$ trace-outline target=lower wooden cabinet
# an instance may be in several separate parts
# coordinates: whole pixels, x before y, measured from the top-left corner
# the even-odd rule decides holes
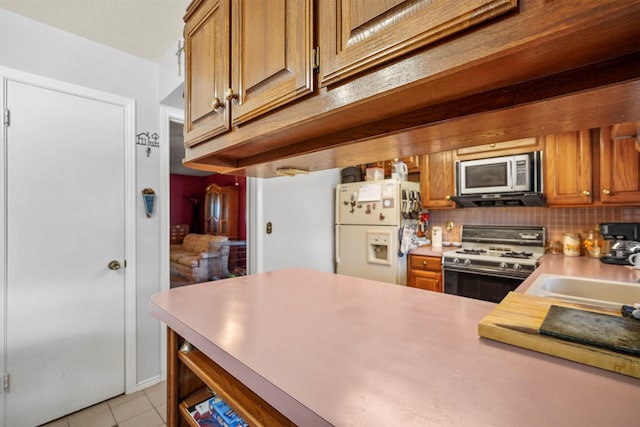
[[[439,257],[409,254],[409,263],[408,286],[437,292],[443,292],[441,258]]]
[[[198,425],[189,414],[188,408],[212,396],[211,391],[221,398],[252,427],[263,426],[296,426],[291,421],[279,412],[246,386],[201,352],[194,348],[187,352],[180,351],[185,340],[168,327],[167,348],[168,353],[167,368],[167,427],[189,426],[198,427]]]

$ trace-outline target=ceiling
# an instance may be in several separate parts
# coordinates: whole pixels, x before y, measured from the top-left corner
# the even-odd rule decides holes
[[[0,7],[7,10],[62,30],[148,60],[157,63],[172,49],[178,50],[177,41],[181,39],[184,24],[183,17],[191,0],[0,0]],[[210,172],[197,171],[183,167],[181,162],[184,155],[182,128],[180,124],[172,123],[170,141],[170,167],[171,173],[191,175],[209,175]],[[182,104],[182,89],[176,90],[176,100],[169,103],[173,106]]]
[[[43,23],[154,62],[159,62],[162,57],[174,47],[177,49],[177,41],[182,38],[183,18],[190,0],[0,0],[0,7]]]

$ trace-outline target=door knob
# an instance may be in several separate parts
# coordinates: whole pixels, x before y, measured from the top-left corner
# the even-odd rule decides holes
[[[108,263],[108,268],[111,270],[118,270],[121,268],[121,264],[116,260],[113,260]]]

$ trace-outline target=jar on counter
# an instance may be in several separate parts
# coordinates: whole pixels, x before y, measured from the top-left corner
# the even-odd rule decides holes
[[[547,242],[546,252],[553,254],[559,254],[563,252],[563,245],[561,241],[559,240],[551,240]]]
[[[569,232],[563,234],[563,252],[565,256],[580,256],[581,244],[581,240],[579,234],[575,233],[567,233]]]
[[[601,235],[598,230],[591,230],[584,233],[583,245],[586,256],[593,258],[600,258],[603,254],[603,240]]]

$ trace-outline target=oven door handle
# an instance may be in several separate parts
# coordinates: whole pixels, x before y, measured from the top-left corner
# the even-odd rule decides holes
[[[509,272],[501,271],[489,268],[485,268],[476,266],[472,269],[461,267],[456,267],[446,265],[448,266],[443,266],[443,272],[446,273],[447,271],[464,273],[471,274],[476,274],[488,276],[500,277],[512,279],[520,279],[525,280],[529,275],[529,273],[521,274],[514,272]]]

